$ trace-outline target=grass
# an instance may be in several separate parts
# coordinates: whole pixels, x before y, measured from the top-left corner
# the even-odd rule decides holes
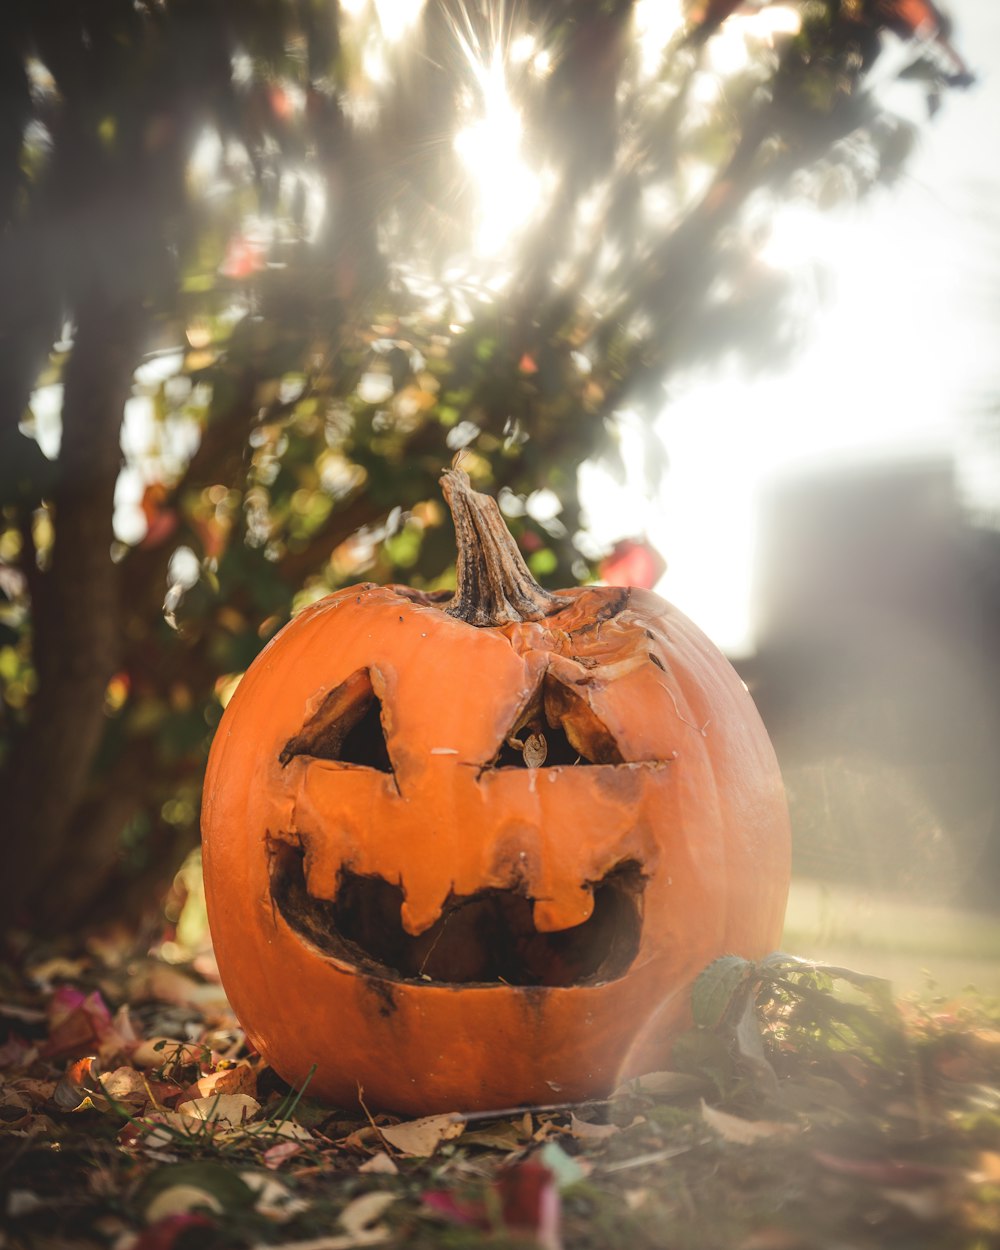
[[[859,887],[800,878],[792,882],[782,948],[802,956],[855,967],[891,979],[899,992],[910,992],[932,984],[945,993],[957,993],[971,985],[986,995],[1000,995],[1000,916],[866,891]]]

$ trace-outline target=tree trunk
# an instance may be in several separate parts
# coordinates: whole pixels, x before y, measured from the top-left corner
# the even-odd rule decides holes
[[[34,659],[39,682],[27,728],[14,744],[0,786],[4,799],[7,840],[5,870],[0,886],[0,914],[15,921],[57,862],[104,729],[103,697],[119,656],[118,570],[110,559],[114,490],[120,467],[120,427],[143,324],[142,307],[132,299],[113,302],[101,291],[92,290],[78,306],[75,347],[65,373],[62,443],[53,498],[55,533],[50,566],[38,579],[32,609]]]

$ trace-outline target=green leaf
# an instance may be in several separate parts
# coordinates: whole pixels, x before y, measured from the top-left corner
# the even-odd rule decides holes
[[[707,1029],[716,1028],[725,1017],[735,997],[748,983],[755,973],[756,965],[742,957],[729,955],[715,960],[705,968],[696,980],[692,989],[692,1012],[696,1024]]]

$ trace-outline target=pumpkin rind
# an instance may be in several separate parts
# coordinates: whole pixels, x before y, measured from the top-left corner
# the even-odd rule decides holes
[[[365,585],[338,592],[305,610],[271,641],[245,675],[225,713],[210,755],[203,810],[205,880],[212,933],[224,986],[250,1039],[286,1081],[301,1085],[315,1065],[309,1093],[340,1104],[354,1104],[360,1084],[368,1103],[408,1113],[498,1107],[600,1096],[626,1077],[666,1065],[672,1037],[690,1021],[689,988],[702,967],[724,953],[757,959],[779,944],[789,877],[788,811],[773,750],[746,688],[723,656],[683,614],[649,592],[599,588],[556,593],[557,611],[539,620],[476,628],[402,588]],[[282,846],[300,849],[309,895],[332,899],[347,872],[401,886],[403,929],[415,938],[431,929],[451,899],[513,889],[533,900],[534,929],[547,934],[580,925],[590,913],[593,886],[622,864],[638,865],[644,880],[638,948],[628,969],[602,983],[523,985],[436,982],[368,969],[320,949],[293,927],[272,894],[271,869]],[[392,772],[284,753],[332,690],[365,671],[379,701]],[[549,710],[564,716],[574,746],[609,733],[622,762],[530,768],[492,767],[521,710],[550,682]]]

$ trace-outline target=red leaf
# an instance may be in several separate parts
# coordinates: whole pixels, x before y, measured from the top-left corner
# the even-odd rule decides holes
[[[485,1206],[482,1202],[463,1201],[448,1191],[426,1191],[421,1196],[422,1203],[428,1210],[453,1224],[465,1226],[472,1226],[484,1229],[488,1227],[489,1222],[487,1218]]]
[[[604,583],[610,586],[632,586],[651,590],[661,578],[666,569],[666,561],[645,539],[624,539],[616,543],[611,553],[602,562],[599,568],[599,576]]]
[[[178,527],[178,515],[175,508],[167,506],[170,499],[170,491],[162,483],[152,482],[145,487],[140,506],[147,524],[147,531],[140,545],[146,548],[154,547],[165,541]]]
[[[9,1032],[7,1041],[0,1046],[0,1070],[20,1068],[30,1063],[36,1052],[35,1045],[14,1032]]]
[[[41,1052],[47,1059],[81,1054],[96,1049],[99,1044],[114,1033],[114,1025],[110,1011],[97,991],[86,994],[79,990],[64,986],[56,991],[48,1005],[50,1031],[48,1039]]]
[[[513,1165],[498,1176],[496,1186],[500,1198],[503,1223],[507,1228],[530,1231],[544,1250],[559,1250],[560,1200],[554,1175],[550,1169],[533,1159],[527,1159]]]
[[[245,278],[264,268],[266,264],[264,250],[261,246],[241,236],[234,236],[228,243],[225,257],[218,271],[224,276],[236,279]]]
[[[195,1212],[185,1212],[164,1217],[141,1232],[137,1238],[131,1245],[130,1250],[172,1250],[179,1237],[189,1229],[197,1227],[212,1229],[216,1227],[213,1221],[203,1214]]]

